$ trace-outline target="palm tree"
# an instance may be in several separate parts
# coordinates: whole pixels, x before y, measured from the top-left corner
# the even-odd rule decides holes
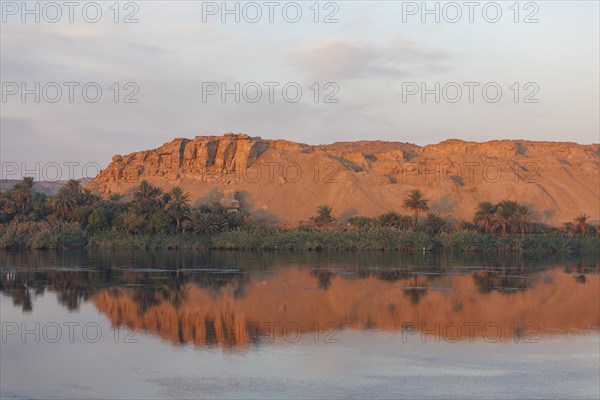
[[[225,214],[218,214],[196,208],[191,210],[189,218],[183,222],[183,226],[196,234],[207,234],[225,231],[228,227],[229,223]]]
[[[176,222],[176,226],[179,232],[183,230],[182,221],[186,219],[189,215],[190,210],[189,201],[190,196],[189,193],[183,191],[181,187],[177,186],[172,189],[169,193],[169,198],[165,206],[165,209],[171,218],[172,217]]]
[[[492,203],[488,202],[480,202],[477,207],[475,212],[474,219],[474,223],[478,224],[481,223],[483,227],[485,234],[488,234],[491,227],[494,221],[494,215],[496,208]]]
[[[251,220],[250,217],[250,213],[245,210],[240,210],[237,212],[228,214],[229,224],[229,228],[233,230],[238,229],[245,227],[249,225]]]
[[[11,193],[13,199],[17,206],[18,210],[23,214],[25,214],[30,203],[31,199],[31,194],[33,187],[33,177],[24,177],[22,181],[18,183],[12,188]]]
[[[410,193],[404,200],[403,204],[405,209],[411,210],[415,216],[415,226],[418,221],[418,217],[420,212],[425,212],[429,210],[428,201],[424,196],[420,190],[414,188]]]
[[[4,196],[0,197],[0,211],[4,216],[5,222],[11,219],[17,211],[17,206],[13,199],[9,196]]]
[[[78,180],[69,180],[64,186],[60,188],[56,195],[52,198],[52,207],[53,211],[64,219],[68,219],[71,215],[74,209],[78,206],[81,199],[81,188]]]
[[[501,228],[501,234],[506,235],[509,229],[514,228],[516,211],[518,206],[517,202],[509,200],[503,200],[496,205],[496,210],[494,214],[494,218],[493,229]]]
[[[67,193],[69,196],[77,201],[78,200],[80,195],[81,195],[81,189],[80,182],[77,180],[71,179],[60,189],[63,189],[65,193]]]
[[[586,233],[587,223],[590,217],[584,214],[580,215],[574,219],[574,221],[579,227],[581,234],[582,237],[584,237]]]
[[[121,202],[123,198],[123,195],[119,193],[113,193],[109,195],[107,199],[110,203],[116,204]]]
[[[75,200],[69,196],[66,192],[59,191],[53,198],[51,204],[52,210],[58,215],[64,219],[68,219],[74,209],[77,205]]]
[[[150,184],[145,180],[143,180],[133,194],[133,202],[134,206],[140,214],[151,215],[162,205],[163,199],[163,190]]]
[[[195,208],[190,211],[189,218],[183,222],[183,227],[187,229],[196,234],[203,233],[202,227],[206,224],[204,224],[204,213],[199,209]]]
[[[436,234],[442,231],[445,227],[446,221],[437,214],[433,213],[428,213],[424,223],[426,227],[428,232],[432,234]]]
[[[524,236],[526,231],[531,225],[531,212],[529,208],[525,205],[518,205],[516,212],[515,220],[517,225],[521,231],[522,238]]]
[[[327,228],[329,225],[335,221],[335,219],[332,214],[332,208],[328,205],[320,205],[317,209],[317,215],[311,218],[317,225]]]
[[[402,216],[394,211],[389,211],[379,216],[378,219],[379,223],[383,226],[387,227],[398,228],[400,225]]]
[[[397,229],[407,229],[411,227],[412,223],[412,218],[408,216],[402,215],[394,211],[389,211],[380,215],[377,219],[380,225]]]

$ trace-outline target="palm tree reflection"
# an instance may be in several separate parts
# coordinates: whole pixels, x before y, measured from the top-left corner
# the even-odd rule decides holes
[[[416,266],[408,262],[395,266],[372,267],[344,264],[344,270],[297,265],[280,266],[267,272],[238,268],[180,267],[135,269],[120,267],[97,269],[5,269],[0,276],[0,290],[25,312],[31,312],[37,295],[43,294],[46,289],[56,293],[60,303],[69,310],[77,310],[82,303],[89,300],[117,327],[135,328],[158,335],[176,345],[191,343],[198,346],[242,347],[265,342],[265,336],[273,334],[265,324],[278,324],[274,331],[280,335],[286,323],[298,324],[304,330],[324,331],[327,323],[359,329],[371,328],[397,330],[406,320],[431,322],[458,321],[462,320],[489,322],[490,318],[506,317],[511,324],[525,315],[539,323],[550,310],[563,313],[564,320],[553,315],[547,328],[561,330],[561,320],[569,321],[569,329],[577,326],[594,327],[600,325],[589,313],[580,313],[581,304],[592,305],[599,301],[590,296],[598,286],[598,264],[577,259],[577,264],[563,264],[569,275],[558,268],[549,269],[531,268],[525,264],[496,263],[485,267],[442,267]],[[566,307],[552,307],[547,304],[558,299],[548,297],[544,287],[550,284],[570,293],[576,287],[580,295]],[[280,282],[299,282],[290,287]],[[316,287],[322,290],[302,290]],[[512,301],[518,295],[521,302]]]
[[[475,283],[479,289],[479,293],[484,294],[488,294],[493,291],[497,291],[503,293],[514,293],[524,291],[528,289],[530,284],[530,279],[527,269],[522,267],[499,268],[488,269],[481,271],[474,272],[472,275]]]
[[[419,279],[416,273],[413,275],[413,279],[411,285],[403,290],[404,294],[410,298],[411,304],[416,305],[421,301],[421,299],[426,293],[428,289],[427,282],[425,279]]]

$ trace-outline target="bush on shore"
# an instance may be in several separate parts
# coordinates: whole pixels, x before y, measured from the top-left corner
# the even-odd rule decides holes
[[[88,241],[88,236],[81,228],[78,223],[55,220],[51,221],[29,221],[21,222],[13,221],[6,225],[0,225],[0,247],[7,249],[52,249],[78,247],[82,247],[86,245]]]

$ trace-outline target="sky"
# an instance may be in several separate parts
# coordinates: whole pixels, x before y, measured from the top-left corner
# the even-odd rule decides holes
[[[72,8],[59,3],[0,1],[0,160],[2,180],[29,174],[42,181],[93,175],[110,162],[112,156],[157,147],[173,138],[238,132],[269,139],[283,139],[312,144],[324,144],[338,141],[379,140],[432,144],[451,138],[477,141],[516,139],[598,143],[600,128],[599,5],[598,1],[478,2],[471,8],[464,2],[322,1],[207,2],[191,1],[75,2]]]

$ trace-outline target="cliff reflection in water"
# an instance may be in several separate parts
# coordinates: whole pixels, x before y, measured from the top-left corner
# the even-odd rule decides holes
[[[101,261],[104,267],[93,265],[70,267],[62,260],[60,268],[43,263],[32,268],[29,260],[20,264],[14,256],[4,257],[0,289],[26,312],[35,305],[35,296],[44,294],[46,290],[56,292],[59,302],[74,311],[82,301],[91,301],[100,312],[106,315],[114,326],[127,326],[153,333],[175,344],[245,346],[269,335],[279,338],[285,334],[327,332],[342,329],[375,329],[399,331],[408,325],[417,330],[423,329],[457,338],[457,329],[444,329],[450,325],[463,327],[461,340],[468,339],[466,327],[475,338],[481,337],[487,324],[494,324],[492,336],[498,335],[505,339],[514,338],[515,323],[538,335],[575,332],[600,328],[600,279],[597,261],[572,260],[545,267],[498,265],[470,267],[462,265],[440,266],[411,265],[410,259],[400,267],[384,260],[376,267],[341,261],[334,265],[305,262],[290,262],[256,263],[249,267],[238,267],[213,260],[207,266],[193,267],[194,262],[181,264],[180,260],[165,261],[161,269],[155,266],[129,267],[120,262]]]

